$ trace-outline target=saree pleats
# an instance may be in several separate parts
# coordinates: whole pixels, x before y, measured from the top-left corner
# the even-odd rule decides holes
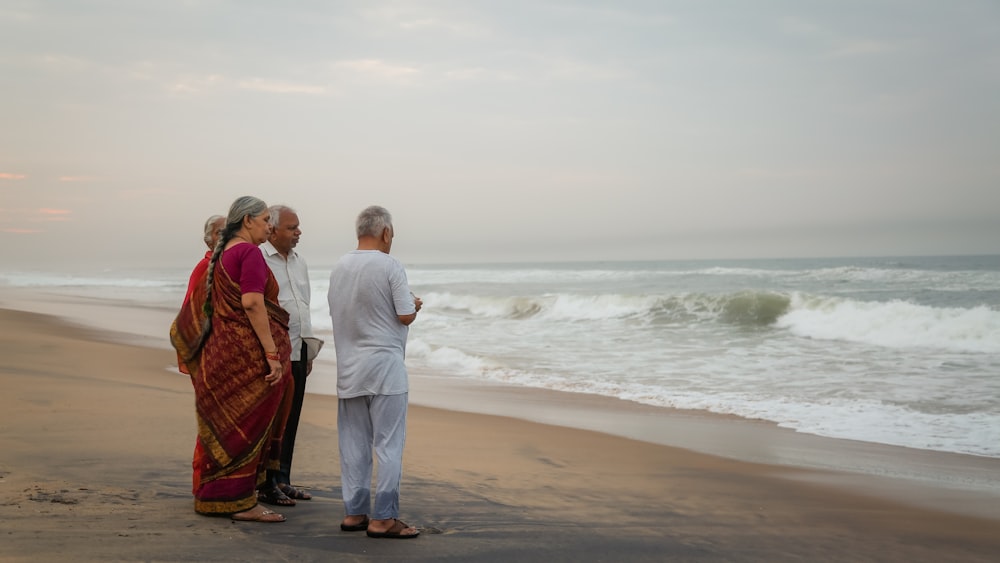
[[[285,371],[279,384],[271,388],[263,379],[270,370],[264,351],[243,308],[239,285],[228,276],[220,260],[216,265],[210,313],[205,310],[205,292],[203,282],[185,303],[171,329],[171,339],[194,384],[198,435],[193,462],[193,488],[196,512],[209,514],[232,513],[252,508],[256,503],[256,487],[263,482],[266,469],[278,469],[281,439],[291,402],[290,343],[287,332],[288,313],[277,304],[278,285],[270,271],[264,294],[270,329]]]

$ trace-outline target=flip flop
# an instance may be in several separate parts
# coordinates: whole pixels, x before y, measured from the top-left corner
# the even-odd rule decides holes
[[[360,523],[352,525],[344,524],[343,521],[340,525],[340,530],[347,532],[366,531],[370,521],[367,514]]]
[[[411,539],[420,535],[419,529],[416,533],[404,535],[400,533],[404,530],[410,527],[410,526],[398,519],[394,519],[394,524],[387,530],[383,532],[374,532],[370,530],[366,531],[367,536],[371,538]]]
[[[276,523],[285,522],[286,520],[284,516],[271,510],[265,510],[256,514],[249,515],[242,513],[235,513],[230,515],[230,518],[235,521],[255,522],[266,523]]]
[[[279,484],[278,487],[281,491],[291,499],[300,500],[311,500],[313,496],[309,493],[298,489],[289,484]]]
[[[271,505],[291,507],[296,505],[296,501],[290,498],[284,493],[276,487],[270,489],[258,491],[258,501]]]

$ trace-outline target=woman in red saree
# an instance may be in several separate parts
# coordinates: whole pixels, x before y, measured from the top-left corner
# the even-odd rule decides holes
[[[196,284],[171,328],[171,340],[194,384],[198,435],[193,462],[195,512],[210,515],[229,515],[235,520],[282,522],[285,517],[257,505],[257,487],[265,484],[265,470],[278,468],[281,440],[292,394],[286,390],[290,380],[290,343],[287,331],[288,313],[277,304],[278,286],[257,246],[265,240],[270,232],[268,209],[264,201],[246,195],[236,200],[230,209],[225,228],[201,282]]]
[[[226,218],[219,215],[212,215],[205,222],[203,239],[209,249],[203,258],[197,263],[189,277],[188,287],[184,298],[182,307],[187,307],[192,294],[199,285],[204,286],[205,282],[205,275],[215,249],[226,225]],[[178,368],[181,373],[190,375],[182,359],[178,353]]]

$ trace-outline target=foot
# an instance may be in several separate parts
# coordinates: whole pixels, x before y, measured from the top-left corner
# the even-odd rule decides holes
[[[412,527],[398,519],[375,520],[371,520],[366,532],[368,537],[379,538],[408,539],[417,537],[420,533],[416,528]]]
[[[284,516],[271,510],[266,509],[259,505],[256,505],[252,508],[242,512],[232,514],[231,519],[235,521],[243,521],[267,523],[274,523],[283,522],[286,520]]]
[[[347,515],[340,525],[341,530],[349,532],[359,531],[363,531],[367,530],[370,521],[367,515]]]
[[[289,484],[281,483],[283,484],[278,484],[278,489],[291,499],[298,500],[312,500],[312,494],[296,488]]]
[[[283,506],[296,506],[296,501],[290,498],[284,493],[276,487],[272,488],[264,489],[258,491],[258,501],[261,502],[272,505]]]

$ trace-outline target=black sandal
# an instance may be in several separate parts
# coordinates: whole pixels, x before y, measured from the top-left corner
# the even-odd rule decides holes
[[[258,490],[257,497],[259,502],[271,505],[288,507],[296,505],[296,501],[292,499],[276,487],[265,490]]]
[[[310,493],[300,490],[289,484],[279,484],[278,487],[283,493],[291,499],[298,500],[311,500],[312,496]]]

